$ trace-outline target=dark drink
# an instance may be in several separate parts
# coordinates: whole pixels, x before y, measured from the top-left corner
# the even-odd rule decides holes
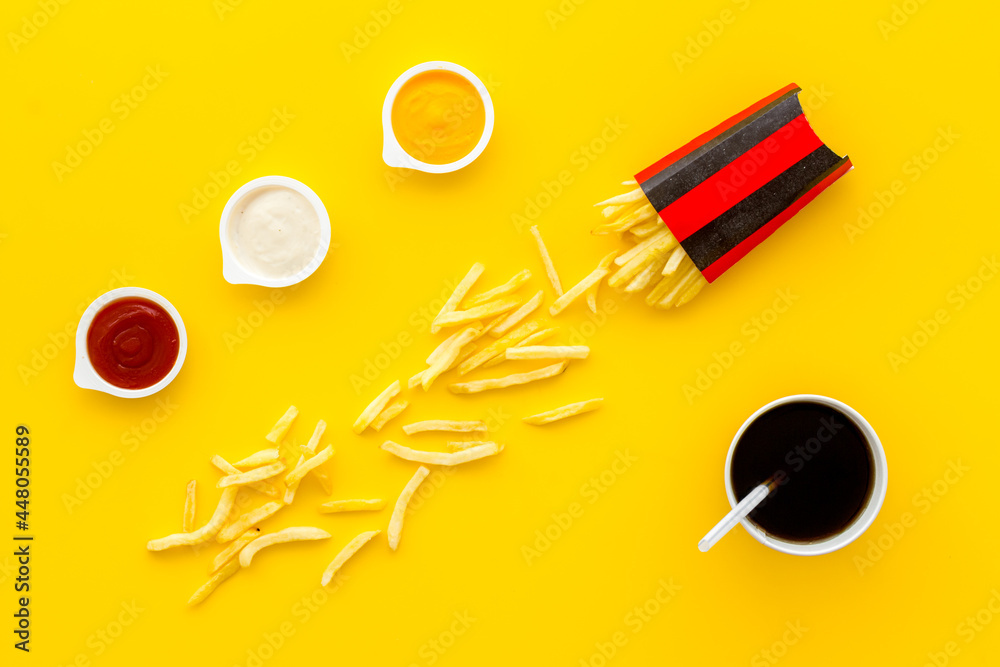
[[[779,405],[760,415],[742,433],[733,452],[730,470],[731,485],[738,501],[756,486],[772,479],[776,485],[764,502],[748,515],[749,519],[774,538],[794,542],[813,542],[825,539],[844,531],[863,511],[872,492],[875,465],[872,451],[865,436],[852,420],[836,408],[810,401],[799,401]]]

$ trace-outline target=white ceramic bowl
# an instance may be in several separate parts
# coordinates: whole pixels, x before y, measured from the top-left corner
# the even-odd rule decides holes
[[[430,61],[412,67],[399,76],[391,86],[385,98],[382,113],[383,135],[383,160],[390,167],[408,168],[430,173],[446,173],[455,171],[471,163],[482,153],[489,141],[494,127],[494,108],[490,95],[482,81],[469,70],[459,65],[445,61]],[[458,160],[447,164],[432,164],[423,162],[406,152],[399,143],[394,133],[391,117],[393,104],[401,87],[414,76],[430,70],[446,70],[460,75],[471,83],[482,99],[485,113],[485,123],[482,135],[477,144],[469,153]]]
[[[225,205],[220,220],[220,238],[223,260],[223,275],[226,281],[232,284],[252,284],[269,287],[287,287],[303,281],[318,269],[328,253],[331,240],[331,226],[328,212],[319,197],[309,187],[297,180],[283,176],[266,176],[249,181],[234,192]],[[256,189],[279,186],[288,188],[302,195],[314,208],[320,223],[320,240],[315,255],[303,269],[295,274],[282,278],[274,278],[257,275],[243,266],[230,245],[228,234],[230,219],[234,209],[241,200]]]
[[[749,425],[765,412],[780,405],[795,402],[812,402],[829,406],[847,416],[859,429],[867,441],[872,452],[874,471],[873,485],[866,506],[850,525],[841,532],[826,539],[807,543],[781,540],[767,534],[748,517],[742,520],[741,524],[753,537],[766,546],[787,554],[809,556],[826,554],[844,547],[862,535],[873,523],[883,504],[887,490],[887,463],[883,447],[873,428],[857,411],[840,401],[820,395],[800,394],[777,399],[760,408],[745,421],[732,440],[725,463],[725,489],[731,506],[735,507],[739,500],[735,496],[731,483],[730,469],[735,448],[740,438]]]
[[[147,289],[136,287],[123,287],[106,292],[89,305],[82,315],[76,333],[76,357],[73,378],[75,383],[82,388],[100,391],[123,398],[139,398],[151,395],[166,387],[178,374],[185,360],[188,342],[185,326],[179,313],[167,299],[157,293]],[[116,300],[135,297],[145,298],[159,305],[170,315],[178,330],[179,344],[177,358],[173,366],[166,376],[153,385],[140,389],[131,389],[115,386],[100,376],[94,368],[88,355],[87,336],[95,315],[107,305]]]

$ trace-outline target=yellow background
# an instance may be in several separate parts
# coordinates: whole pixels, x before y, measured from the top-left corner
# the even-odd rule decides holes
[[[988,3],[847,2],[561,3],[477,3],[434,0],[387,2],[313,3],[248,0],[223,11],[219,3],[68,2],[46,20],[36,0],[5,1],[0,65],[5,86],[2,237],[3,429],[11,446],[18,422],[32,429],[32,653],[12,649],[10,549],[2,548],[3,664],[247,665],[272,634],[292,629],[265,665],[772,664],[762,650],[784,665],[923,664],[955,641],[949,665],[996,664],[1000,618],[970,631],[965,619],[986,607],[999,581],[996,521],[996,330],[1000,280],[989,281],[960,310],[950,294],[996,252],[995,6]],[[615,242],[590,235],[594,202],[619,191],[615,184],[723,119],[793,80],[802,86],[811,124],[832,150],[849,154],[857,167],[684,309],[662,314],[603,290],[616,312],[594,328],[579,304],[560,317],[564,339],[585,334],[593,355],[546,385],[472,397],[451,397],[442,380],[381,434],[352,435],[349,427],[363,406],[389,382],[415,373],[434,344],[423,313],[477,260],[487,267],[481,286],[495,286],[523,267],[543,276],[531,236],[512,221],[565,169],[573,179],[537,216],[565,284],[577,282]],[[337,496],[395,496],[415,467],[378,450],[382,437],[402,439],[402,422],[436,417],[495,418],[504,454],[450,474],[407,522],[398,553],[379,540],[348,563],[345,584],[305,618],[300,600],[314,593],[326,562],[357,531],[385,527],[389,513],[320,517],[321,490],[309,480],[294,506],[265,526],[318,525],[334,534],[330,542],[274,548],[195,609],[184,601],[203,582],[211,551],[147,553],[146,540],[179,530],[185,482],[199,479],[201,524],[217,500],[210,455],[238,458],[264,446],[263,435],[291,402],[302,411],[292,437],[302,443],[319,417],[328,421]],[[834,554],[806,560],[770,551],[738,528],[707,555],[696,551],[697,540],[727,509],[721,474],[729,440],[747,415],[773,398],[800,392],[823,393],[848,402],[868,418],[884,441],[890,472],[888,496],[876,524],[861,540]],[[490,85],[497,113],[494,136],[482,157],[460,173],[393,178],[380,159],[382,97],[399,72],[428,59],[450,59],[471,69]],[[318,272],[270,309],[271,290],[223,282],[218,237],[218,213],[239,183],[267,174],[285,174],[311,185],[330,209],[335,247]],[[64,339],[83,307],[120,278],[166,295],[184,316],[191,345],[180,377],[157,397],[128,401],[73,386],[73,346]],[[520,424],[523,415],[596,395],[607,397],[603,411],[543,429]],[[909,362],[894,368],[889,359],[940,308],[949,319]],[[61,181],[53,165],[104,121],[114,129]],[[690,403],[683,392],[736,340],[746,351]],[[655,596],[661,579],[682,587],[637,633],[625,616]],[[626,451],[638,459],[590,504],[582,488]],[[186,221],[182,211],[231,160],[241,171]],[[899,179],[902,193],[858,236],[847,228]],[[241,144],[267,126],[276,108],[295,116],[253,157]],[[69,512],[65,500],[117,451],[120,464]],[[799,297],[756,341],[749,339],[781,288]],[[581,157],[609,121],[626,127],[592,159]],[[10,468],[3,484],[3,543],[14,532]],[[367,361],[388,366],[359,394],[351,384]],[[547,529],[558,537],[529,565],[523,551]],[[357,53],[343,53],[374,16],[384,21]],[[576,501],[584,511],[566,530],[550,527]],[[618,631],[628,639],[608,660],[599,651]],[[143,609],[121,632],[116,625],[124,604]],[[461,636],[449,636],[456,613],[475,619]],[[676,63],[690,40],[704,44],[690,62]],[[169,418],[153,422],[157,398],[172,403]],[[141,90],[147,66],[167,74]],[[951,129],[952,142],[934,156],[935,138]],[[144,97],[123,119],[122,95]],[[889,531],[907,512],[914,518],[901,536]],[[408,334],[392,361],[376,356]],[[927,151],[935,159],[924,172],[911,159]],[[948,484],[949,461],[970,469]]]

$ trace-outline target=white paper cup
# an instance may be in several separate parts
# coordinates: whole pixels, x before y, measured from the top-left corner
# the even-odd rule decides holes
[[[179,313],[167,299],[157,293],[147,289],[136,287],[124,287],[109,291],[95,299],[82,314],[76,333],[75,343],[76,357],[73,377],[75,384],[82,388],[100,391],[123,398],[139,398],[151,395],[166,387],[178,374],[185,359],[188,345],[186,329]],[[137,297],[147,299],[159,305],[169,314],[177,328],[179,341],[178,354],[173,366],[166,376],[153,385],[139,389],[131,389],[115,386],[101,377],[93,366],[88,353],[87,336],[94,318],[99,311],[112,302],[120,299]]]
[[[429,61],[412,67],[399,76],[391,86],[385,98],[382,113],[383,134],[384,140],[382,158],[389,167],[408,168],[430,173],[446,173],[455,171],[471,163],[482,153],[489,141],[494,127],[494,108],[490,95],[482,81],[469,70],[459,65],[445,61]],[[400,89],[404,84],[416,75],[431,70],[446,70],[458,74],[470,82],[481,97],[485,113],[485,123],[482,135],[474,148],[459,160],[445,164],[432,164],[424,162],[406,152],[399,143],[394,133],[391,116],[393,104]]]
[[[742,519],[741,524],[756,540],[775,550],[792,555],[810,556],[826,554],[844,547],[859,537],[871,526],[879,512],[884,501],[887,489],[887,463],[883,447],[873,428],[857,411],[840,401],[820,395],[800,394],[777,399],[760,408],[745,421],[734,437],[727,455],[724,472],[726,493],[730,503],[734,508],[740,499],[736,498],[731,482],[731,465],[736,446],[744,432],[759,416],[773,408],[784,404],[798,402],[811,402],[828,406],[842,413],[856,425],[864,437],[871,451],[874,468],[872,486],[866,505],[854,521],[839,533],[819,541],[809,542],[797,542],[782,540],[768,534],[749,517]]]
[[[331,240],[331,226],[328,212],[319,197],[309,187],[297,180],[283,176],[266,176],[249,181],[238,189],[228,200],[221,215],[220,224],[220,238],[223,260],[223,275],[226,281],[232,284],[251,284],[277,288],[291,286],[304,280],[317,270],[327,255]],[[261,276],[246,268],[239,260],[230,243],[228,234],[231,217],[234,209],[243,198],[255,190],[274,186],[286,187],[302,195],[314,208],[320,223],[320,240],[315,254],[308,264],[300,271],[288,277],[278,278]]]

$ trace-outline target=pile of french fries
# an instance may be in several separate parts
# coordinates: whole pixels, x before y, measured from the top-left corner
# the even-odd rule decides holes
[[[707,282],[658,215],[634,179],[621,183],[629,188],[626,192],[597,203],[605,221],[591,230],[594,235],[618,234],[633,243],[631,248],[614,259],[614,265],[618,267],[608,278],[608,283],[612,288],[628,293],[638,293],[650,287],[645,299],[648,305],[664,309],[684,305],[698,294]]]

